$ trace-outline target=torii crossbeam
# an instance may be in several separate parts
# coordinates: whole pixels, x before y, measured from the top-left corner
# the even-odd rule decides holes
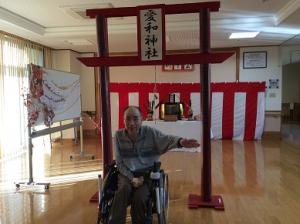
[[[104,176],[107,172],[107,165],[112,162],[112,146],[109,85],[109,66],[128,66],[151,65],[174,64],[201,64],[200,69],[200,78],[202,86],[201,103],[201,107],[203,118],[202,135],[203,160],[201,190],[201,196],[189,194],[188,204],[189,208],[208,207],[224,210],[224,204],[221,196],[217,195],[211,195],[211,155],[210,132],[210,78],[209,63],[221,63],[234,54],[231,52],[226,52],[222,53],[210,52],[210,12],[214,12],[219,11],[220,6],[220,2],[202,2],[200,3],[179,4],[167,5],[156,5],[133,7],[102,9],[88,9],[86,15],[96,19],[98,47],[99,57],[88,57],[78,58],[81,62],[90,67],[100,67],[101,95],[102,140],[103,158],[103,168]],[[200,39],[200,46],[199,53],[191,54],[177,54],[167,55],[165,47],[165,22],[164,18],[165,14],[184,14],[187,13],[199,13]],[[128,16],[137,16],[138,32],[138,56],[109,56],[108,45],[107,18],[112,17],[125,17]]]

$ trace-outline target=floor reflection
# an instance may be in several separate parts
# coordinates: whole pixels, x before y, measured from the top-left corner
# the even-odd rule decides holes
[[[292,146],[297,148],[300,149],[300,121],[284,120],[283,121],[281,127],[281,131],[283,140],[292,145]]]
[[[92,175],[96,177],[95,172],[99,173],[102,167],[101,150],[98,137],[96,136],[92,138],[86,138],[84,141],[84,152],[95,154],[95,158],[87,157],[82,158],[78,157],[71,160],[69,155],[80,152],[80,144],[70,140],[57,141],[52,143],[52,149],[50,144],[45,144],[44,138],[37,138],[33,143],[34,145],[32,158],[33,174],[33,182],[43,182],[51,180],[53,182],[62,182],[62,178],[73,181],[76,179],[83,180],[85,175],[89,179],[90,174],[84,175],[80,175],[88,172],[92,172]],[[0,190],[6,190],[13,187],[15,182],[29,182],[29,157],[28,152],[24,151],[13,156],[7,157],[0,160],[1,171],[0,174]]]

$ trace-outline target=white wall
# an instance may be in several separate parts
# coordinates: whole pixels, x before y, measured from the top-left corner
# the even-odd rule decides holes
[[[79,63],[80,67],[80,78],[81,90],[82,98],[81,96],[82,104],[82,111],[96,111],[95,100],[95,81],[94,68],[92,67],[88,67],[81,63]],[[95,55],[90,53],[91,54],[82,54],[79,56],[84,57],[91,57]]]
[[[69,51],[70,53],[70,65],[69,72],[74,73],[80,75],[81,73],[81,64],[77,58],[81,56],[82,55],[78,53],[73,51]]]
[[[199,82],[200,78],[199,71],[199,66],[195,66],[195,70],[191,72],[168,72],[162,71],[162,66],[159,65],[155,66],[133,66],[111,67],[110,70],[110,82],[118,82],[122,83],[135,82],[143,82],[150,83],[154,82],[161,83],[176,82],[180,83],[181,82],[186,83]]]
[[[215,64],[211,65],[211,82],[233,82],[237,81],[236,78],[237,77],[236,72],[236,53],[229,58],[227,60],[220,64]]]
[[[280,113],[278,114],[279,113],[274,114],[274,112],[267,112],[266,116],[265,117],[264,132],[280,132],[281,128],[281,117]]]
[[[272,89],[266,88],[266,111],[281,111],[282,91],[282,69],[281,62],[280,51],[278,46],[273,46],[269,47],[257,47],[241,48],[240,65],[240,81],[242,82],[265,81],[268,87],[269,79],[279,79],[279,89]],[[267,68],[247,69],[243,69],[243,52],[254,52],[257,51],[267,51]]]
[[[70,51],[68,50],[60,50],[58,51],[52,51],[52,61],[53,69],[62,70],[60,71],[70,72]]]

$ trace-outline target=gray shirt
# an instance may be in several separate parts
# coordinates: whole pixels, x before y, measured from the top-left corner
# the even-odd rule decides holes
[[[158,161],[161,154],[166,152],[171,149],[180,147],[178,143],[181,138],[177,136],[167,135],[158,130],[151,127],[142,125],[139,131],[138,136],[136,142],[134,142],[129,138],[126,130],[122,129],[118,130],[115,135],[115,145],[114,149],[116,162],[120,173],[132,180],[133,176],[133,172],[145,169],[153,166],[154,162]]]

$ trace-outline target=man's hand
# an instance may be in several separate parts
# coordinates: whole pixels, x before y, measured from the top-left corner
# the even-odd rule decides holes
[[[189,148],[196,148],[200,146],[199,142],[195,139],[189,139],[184,138],[180,139],[180,144],[182,147]]]
[[[131,182],[133,186],[133,187],[137,188],[143,185],[144,179],[144,178],[142,175],[141,177],[135,178],[133,178]]]

